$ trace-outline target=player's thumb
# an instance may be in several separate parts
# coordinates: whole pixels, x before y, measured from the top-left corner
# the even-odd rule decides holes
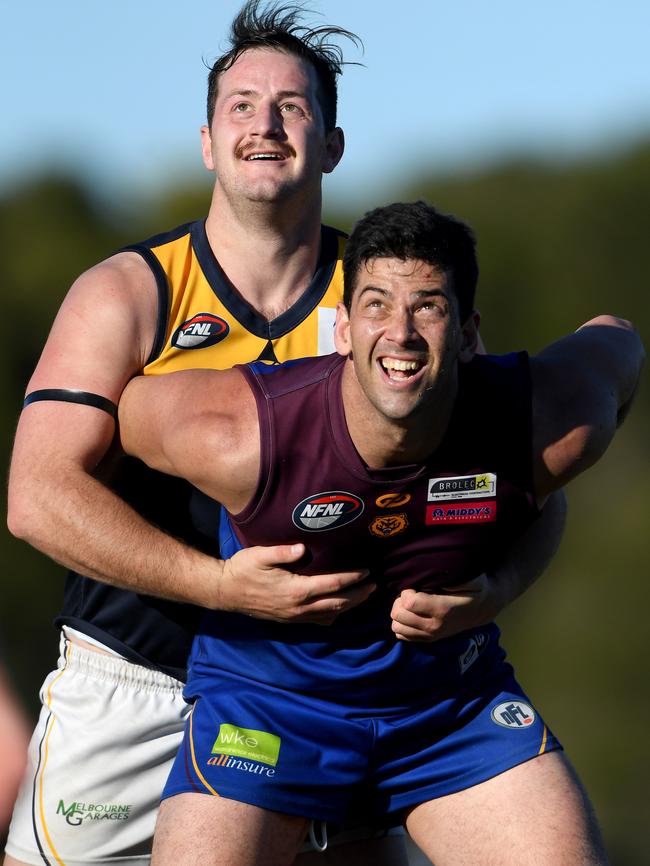
[[[276,565],[282,565],[296,562],[304,556],[306,549],[304,544],[300,543],[294,543],[296,544],[278,545],[266,549],[269,561]]]

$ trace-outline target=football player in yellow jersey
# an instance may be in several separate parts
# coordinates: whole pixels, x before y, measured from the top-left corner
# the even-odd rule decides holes
[[[208,123],[201,131],[204,163],[216,176],[208,219],[123,251],[91,268],[74,283],[63,303],[30,383],[17,434],[10,475],[9,524],[11,531],[71,570],[62,616],[62,658],[42,689],[43,709],[32,743],[28,773],[15,809],[4,864],[120,862],[124,866],[147,866],[159,796],[180,739],[187,710],[182,699],[183,669],[196,618],[190,605],[229,610],[281,621],[330,623],[339,613],[364,601],[373,590],[361,572],[305,577],[290,570],[303,554],[301,545],[246,549],[224,564],[204,542],[213,534],[209,519],[189,544],[179,538],[188,509],[186,493],[128,468],[137,508],[123,499],[121,485],[107,481],[103,466],[114,436],[114,407],[126,383],[136,374],[202,366],[226,367],[260,357],[271,361],[329,349],[334,306],[339,295],[340,239],[321,225],[321,179],[335,168],[343,153],[343,133],[336,125],[336,82],[343,60],[331,37],[353,35],[336,28],[303,28],[298,7],[260,8],[256,1],[247,3],[233,23],[230,50],[216,61],[209,75]],[[534,529],[525,552],[496,575],[485,575],[454,595],[404,594],[393,629],[404,639],[432,640],[487,621],[526,587],[552,554],[562,516],[561,500]],[[391,839],[357,844],[348,862],[397,863],[401,842]],[[153,523],[141,515],[141,491],[147,506],[157,505]],[[536,567],[519,570],[517,563],[531,561],[531,544]],[[343,845],[337,852],[337,862],[344,864]]]

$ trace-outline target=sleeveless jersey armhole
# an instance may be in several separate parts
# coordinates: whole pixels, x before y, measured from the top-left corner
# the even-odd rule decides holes
[[[158,301],[158,308],[155,334],[153,343],[150,353],[143,366],[144,368],[159,357],[165,345],[170,305],[170,289],[165,271],[157,258],[150,248],[143,244],[136,244],[122,248],[121,252],[134,252],[140,255],[148,265],[153,273],[156,282]]]

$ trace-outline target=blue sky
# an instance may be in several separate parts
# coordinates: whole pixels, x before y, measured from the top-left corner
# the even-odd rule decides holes
[[[349,60],[362,60],[364,67],[348,67],[341,82],[340,119],[348,140],[345,158],[326,186],[326,195],[367,203],[377,189],[388,189],[413,174],[438,171],[524,153],[560,158],[620,146],[650,134],[650,62],[647,45],[650,28],[650,4],[645,0],[549,0],[538,4],[499,0],[456,0],[452,3],[418,0],[385,3],[375,0],[311,0],[310,7],[322,14],[310,20],[339,24],[360,34],[366,47],[362,57],[353,46],[345,47]],[[30,173],[50,167],[68,167],[114,196],[165,187],[181,176],[201,176],[198,129],[203,120],[206,70],[202,59],[211,60],[223,49],[226,30],[240,0],[132,0],[39,0],[4,5],[0,57],[3,129],[0,139],[0,191]]]

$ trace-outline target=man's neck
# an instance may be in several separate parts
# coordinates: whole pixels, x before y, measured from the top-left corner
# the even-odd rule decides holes
[[[426,403],[406,419],[394,420],[383,416],[369,401],[361,388],[354,372],[353,362],[348,358],[342,377],[342,399],[347,427],[354,446],[367,467],[374,469],[421,463],[428,459],[440,445],[448,428],[458,391],[456,377],[446,383],[444,389],[434,394],[432,390]]]
[[[293,206],[291,202],[283,204],[247,202],[239,208],[234,208],[216,189],[206,223],[207,236],[213,252],[225,274],[242,298],[270,321],[290,307],[300,298],[313,278],[320,252],[321,228],[320,197],[308,207]]]

